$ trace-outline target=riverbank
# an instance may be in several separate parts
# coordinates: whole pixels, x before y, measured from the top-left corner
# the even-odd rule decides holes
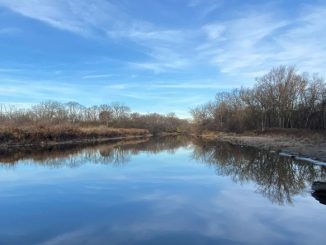
[[[144,137],[148,137],[151,136],[150,131],[143,129],[138,129],[110,128],[102,126],[94,127],[85,127],[69,126],[62,125],[44,126],[9,127],[0,127],[0,148],[4,149],[14,147],[51,145],[94,142],[102,142],[110,140],[125,139]]]
[[[292,129],[294,130],[279,130],[275,129],[262,132],[249,132],[238,134],[234,133],[214,132],[208,132],[198,136],[210,140],[214,140],[228,142],[232,144],[256,147],[257,148],[275,152],[283,155],[287,155],[292,157],[303,158],[326,162],[326,134],[318,131],[300,130]]]
[[[76,141],[67,142],[44,145],[38,147],[25,145],[20,147],[12,147],[4,149],[0,147],[0,164],[8,164],[12,166],[18,163],[19,160],[29,159],[39,163],[40,162],[48,162],[49,164],[53,164],[52,159],[55,163],[55,165],[59,165],[64,163],[65,158],[74,156],[78,154],[82,151],[91,153],[94,149],[98,149],[101,155],[109,155],[110,151],[117,147],[123,147],[137,145],[149,141],[151,137],[126,137],[128,138],[112,139],[96,141],[85,141],[81,143]]]

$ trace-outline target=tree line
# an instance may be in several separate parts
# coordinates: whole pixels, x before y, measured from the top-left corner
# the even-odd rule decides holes
[[[182,132],[186,130],[188,126],[188,120],[180,119],[173,113],[169,113],[165,115],[156,113],[141,114],[136,112],[132,112],[129,107],[117,102],[110,104],[104,104],[87,107],[75,102],[62,103],[55,101],[45,101],[27,108],[20,108],[10,105],[0,105],[0,124],[7,126],[18,126],[44,124],[49,125],[61,125],[65,124],[81,126],[81,127],[94,126],[104,126],[114,128],[133,128],[146,129],[154,134],[162,132]]]
[[[235,89],[229,92],[221,92],[216,94],[215,100],[199,106],[191,110],[192,115],[195,127],[197,131],[211,130],[240,132],[246,130],[264,130],[270,128],[290,128],[317,129],[326,130],[326,88],[324,79],[320,75],[305,73],[299,74],[296,70],[294,66],[279,66],[271,70],[266,74],[260,77],[256,78],[256,84],[251,88],[245,88]]]

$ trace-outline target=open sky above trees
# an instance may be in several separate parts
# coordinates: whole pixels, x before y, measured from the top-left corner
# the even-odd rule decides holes
[[[265,74],[273,67],[281,65],[295,65],[298,72],[317,72],[325,78],[326,44],[326,1],[318,0],[313,1],[291,0],[270,1],[214,0],[141,0],[137,1],[123,0],[0,0],[0,103],[24,106],[51,99],[65,103],[69,101],[77,101],[87,106],[118,101],[130,106],[134,111],[167,113],[173,111],[180,117],[190,117],[188,109],[204,103],[214,97],[217,92],[226,91],[243,86],[249,87],[255,84],[255,77]]]

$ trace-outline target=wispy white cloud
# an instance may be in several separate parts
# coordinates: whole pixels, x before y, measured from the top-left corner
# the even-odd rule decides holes
[[[190,34],[183,30],[161,28],[147,22],[128,15],[118,6],[104,0],[95,0],[91,2],[84,0],[33,0],[29,1],[11,0],[0,0],[0,6],[4,6],[15,12],[27,17],[43,22],[55,28],[71,32],[86,37],[100,38],[127,39],[142,47],[141,51],[147,56],[147,61],[134,63],[134,67],[142,69],[152,70],[156,73],[172,68],[177,69],[185,66],[186,60],[181,58],[180,51],[180,46],[184,45]]]
[[[322,6],[305,6],[304,10],[294,24],[294,26],[275,39],[276,45],[280,47],[277,56],[272,57],[278,62],[281,63],[289,62],[298,64],[300,69],[312,72],[322,72],[324,71],[326,56],[326,21],[324,17],[326,14],[326,5]]]
[[[262,13],[252,12],[243,16],[230,20],[210,23],[201,27],[206,36],[206,41],[197,47],[198,52],[202,59],[207,59],[213,64],[222,72],[228,74],[235,74],[249,76],[261,74],[274,66],[282,64],[297,64],[300,70],[317,71],[322,71],[326,57],[326,33],[322,30],[326,30],[326,22],[323,17],[326,13],[326,6],[316,6],[312,7],[304,6],[307,11],[303,12],[294,18],[280,18],[277,14],[277,9],[268,13]]]
[[[288,24],[287,21],[281,20],[276,20],[271,16],[264,14],[259,14],[255,13],[246,17],[242,17],[231,21],[209,24],[204,26],[203,29],[207,36],[207,42],[204,44],[199,46],[198,49],[199,53],[205,58],[209,57],[210,61],[218,66],[222,72],[227,73],[237,72],[239,70],[253,66],[257,66],[263,64],[271,53],[270,52],[270,40],[264,40],[273,36],[279,29],[284,27]]]
[[[185,57],[184,57],[169,49],[154,49],[154,51],[153,51],[149,54],[152,59],[150,61],[140,62],[131,62],[130,65],[135,68],[138,68],[152,71],[157,74],[168,71],[172,71],[178,69],[184,68],[185,67],[189,64],[189,60]]]
[[[130,63],[132,67],[152,71],[157,74],[168,71],[182,70],[190,65],[189,54],[189,48],[193,43],[192,39],[194,39],[197,35],[194,31],[184,30],[164,30],[150,31],[146,32],[144,30],[140,32],[138,30],[135,34],[132,29],[127,36],[136,42],[143,46],[146,57],[145,61],[139,61]]]
[[[185,40],[185,31],[170,29],[159,29],[158,28],[143,22],[139,22],[137,26],[133,25],[128,27],[128,28],[116,30],[110,30],[106,33],[110,36],[114,38],[129,38],[135,41],[144,42],[142,41],[149,42],[154,42],[152,41],[160,42],[177,43]]]
[[[92,103],[101,103],[107,99],[117,100],[126,98],[126,103],[137,101],[147,105],[149,101],[155,101],[157,108],[169,103],[169,108],[173,108],[172,97],[176,104],[194,104],[204,102],[210,92],[245,85],[250,86],[246,81],[253,81],[254,77],[261,75],[274,66],[282,64],[296,64],[300,70],[323,72],[326,58],[326,18],[326,5],[319,3],[296,6],[290,14],[285,13],[277,4],[268,7],[268,11],[263,11],[258,7],[266,4],[246,5],[243,10],[227,8],[228,1],[194,0],[184,1],[186,14],[180,13],[180,19],[190,14],[195,17],[185,24],[184,20],[174,25],[163,20],[157,21],[153,17],[150,22],[146,17],[133,12],[128,1],[116,1],[96,0],[92,1],[82,0],[0,0],[0,7],[8,9],[18,14],[41,22],[51,27],[80,35],[87,45],[100,44],[99,49],[103,48],[103,54],[81,60],[84,65],[59,64],[46,68],[44,64],[37,62],[29,66],[8,66],[3,60],[0,70],[2,76],[21,79],[26,78],[25,82],[12,82],[1,78],[0,95],[4,97],[9,94],[28,100],[53,99],[67,100],[71,98],[83,102],[85,97]],[[117,60],[106,48],[113,49],[117,42],[123,58]],[[189,98],[180,97],[180,91],[191,91]],[[6,35],[11,29],[0,27],[0,34]],[[192,91],[200,90],[202,94],[198,95]],[[214,14],[221,9],[221,15]],[[44,83],[36,78],[47,80]],[[37,81],[32,81],[33,74]],[[179,16],[173,16],[177,21]],[[171,94],[172,91],[179,94]]]
[[[122,83],[114,82],[99,84],[79,84],[46,80],[31,81],[25,79],[19,80],[15,79],[0,78],[1,83],[0,90],[0,104],[8,104],[15,105],[20,108],[27,107],[45,100],[56,100],[61,102],[76,101],[87,106],[95,104],[109,103],[115,101],[123,101],[135,111],[146,113],[153,112],[167,113],[172,111],[185,118],[189,118],[188,108],[205,102],[207,98],[204,94],[192,93],[193,91],[197,91],[200,85],[191,84],[165,83],[161,82],[127,83]],[[187,89],[190,96],[180,96],[178,90],[183,90]],[[180,109],[184,105],[188,106],[186,110]],[[210,89],[209,83],[206,88]]]
[[[82,243],[89,239],[88,237],[90,237],[95,234],[96,234],[96,230],[94,226],[89,226],[87,227],[81,227],[75,230],[65,232],[57,235],[43,242],[42,243],[42,244],[47,245],[56,245],[66,243]],[[94,241],[95,238],[91,239]]]
[[[57,81],[44,80],[40,81],[30,81],[26,79],[22,80],[12,79],[7,79],[1,78],[0,97],[6,97],[9,95],[13,95],[17,98],[23,97],[27,102],[32,102],[50,99],[69,101],[69,98],[78,94],[82,95],[84,94],[83,90],[85,90],[79,86],[74,85],[69,83],[60,83]]]
[[[113,77],[116,75],[110,74],[88,74],[90,75],[85,75],[81,78],[84,79],[93,79],[106,78]]]
[[[4,6],[24,16],[44,22],[56,28],[76,33],[82,35],[89,36],[95,33],[93,32],[99,31],[103,28],[103,24],[108,23],[116,16],[115,7],[107,1],[101,0],[95,0],[91,3],[87,1],[81,0],[32,0],[28,1],[14,0],[0,0],[0,5]]]
[[[198,81],[190,80],[188,82],[184,81],[178,81],[173,83],[169,82],[158,82],[150,84],[147,88],[148,89],[154,89],[152,88],[158,89],[162,88],[171,89],[197,89],[195,90],[202,89],[226,89],[231,88],[233,87],[232,83],[227,84],[223,85],[216,80],[202,80]]]
[[[171,70],[183,70],[203,64],[215,66],[219,70],[226,74],[243,74],[247,77],[254,73],[259,74],[274,65],[291,63],[298,64],[300,68],[316,71],[322,70],[326,56],[326,36],[324,32],[326,25],[325,17],[326,5],[302,6],[297,7],[303,11],[293,17],[279,15],[280,10],[276,6],[271,6],[268,13],[255,9],[242,12],[230,12],[229,19],[209,21],[200,28],[196,27],[191,29],[169,28],[163,28],[126,13],[119,5],[103,0],[95,0],[91,2],[84,0],[32,0],[28,1],[12,0],[0,0],[0,6],[4,6],[21,15],[41,21],[56,28],[68,31],[84,36],[97,36],[109,38],[128,39],[142,47],[140,51],[145,54],[142,60],[127,62],[135,68],[149,70],[157,74]],[[201,11],[205,9],[207,14],[223,5],[224,1],[189,0],[187,5],[191,9]],[[92,75],[83,77],[88,80]]]
[[[113,84],[104,86],[105,89],[110,89],[121,90],[128,89],[129,87],[129,85],[127,84],[122,84],[116,83],[118,84]]]
[[[221,8],[224,4],[224,0],[217,0],[219,1],[213,0],[190,0],[188,4],[189,7],[191,8],[195,8],[199,10],[199,17],[202,18],[203,18],[213,13],[217,10]]]

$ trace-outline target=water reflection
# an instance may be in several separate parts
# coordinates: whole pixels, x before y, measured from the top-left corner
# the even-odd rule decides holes
[[[136,155],[142,152],[157,153],[163,151],[167,151],[172,154],[179,148],[188,146],[191,142],[188,137],[163,137],[141,138],[129,140],[115,140],[104,143],[89,143],[87,146],[78,144],[46,146],[35,149],[35,147],[13,148],[7,150],[1,149],[0,152],[0,163],[2,167],[13,167],[22,162],[26,163],[29,162],[37,164],[55,167],[65,166],[72,167],[77,167],[89,162],[97,164],[109,164],[120,165],[128,163],[132,155]]]
[[[281,204],[291,204],[293,196],[304,193],[310,189],[315,180],[319,180],[326,179],[326,167],[315,165],[301,161],[295,160],[291,158],[264,151],[259,151],[250,147],[235,146],[230,144],[223,144],[209,141],[197,140],[194,146],[193,157],[197,160],[214,166],[218,175],[230,176],[235,182],[242,183],[253,181],[257,187],[257,191],[274,203]]]
[[[326,205],[326,182],[322,182],[316,181],[318,182],[314,182],[312,186],[312,191],[313,189],[312,195],[315,199],[319,201],[319,203]]]
[[[249,148],[204,141],[196,138],[176,137],[160,137],[108,142],[100,144],[60,146],[36,149],[15,150],[0,152],[0,244],[219,244],[295,244],[299,243],[312,244],[324,244],[325,207],[318,202],[325,204],[325,168]]]
[[[236,146],[230,144],[207,141],[197,138],[180,136],[176,137],[147,138],[119,141],[114,141],[98,144],[91,144],[87,146],[73,145],[55,146],[36,149],[28,148],[16,150],[4,151],[0,151],[0,162],[2,167],[14,167],[18,164],[23,162],[26,164],[30,163],[54,167],[77,167],[86,163],[103,164],[109,164],[119,166],[128,163],[134,155],[144,152],[156,154],[162,151],[167,151],[172,155],[178,148],[191,146],[192,154],[192,158],[197,161],[214,167],[217,175],[231,177],[234,182],[242,184],[252,182],[255,184],[257,192],[268,198],[271,202],[276,203],[281,205],[293,203],[293,197],[300,194],[306,194],[313,190],[312,195],[321,203],[325,204],[326,183],[319,182],[326,180],[326,167],[320,166],[271,153],[246,147]]]

